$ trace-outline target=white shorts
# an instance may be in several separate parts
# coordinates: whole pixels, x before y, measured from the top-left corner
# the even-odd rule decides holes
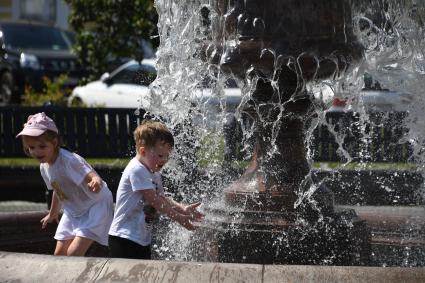
[[[75,217],[65,211],[62,216],[56,231],[54,238],[57,240],[69,240],[75,238],[76,236],[90,239],[95,241],[102,245],[107,246],[108,244],[108,233],[113,217],[114,212],[112,194],[108,198],[104,198],[100,201],[96,203],[83,215]]]

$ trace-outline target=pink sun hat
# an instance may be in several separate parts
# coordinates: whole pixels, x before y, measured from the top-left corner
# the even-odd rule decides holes
[[[54,131],[52,132],[58,133],[58,130],[53,120],[47,116],[44,112],[43,112],[32,115],[31,114],[28,118],[27,123],[24,124],[24,128],[23,129],[16,137],[18,137],[22,135],[29,136],[38,136],[42,135],[46,130]]]

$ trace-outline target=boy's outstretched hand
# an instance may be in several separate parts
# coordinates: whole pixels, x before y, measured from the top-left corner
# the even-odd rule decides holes
[[[197,222],[198,221],[202,221],[205,216],[205,215],[197,210],[197,206],[198,207],[202,204],[199,202],[191,204],[190,204],[184,207],[184,213],[190,216],[190,220],[193,221]]]
[[[146,204],[154,207],[158,212],[166,215],[183,226],[184,227],[189,230],[193,230],[197,228],[193,223],[203,220],[204,214],[198,211],[197,208],[202,204],[199,202],[187,205],[184,205],[176,202],[171,198],[166,197],[157,193],[155,189],[146,189],[140,191]]]
[[[193,222],[197,222],[202,221],[205,215],[197,210],[197,208],[202,204],[198,202],[199,203],[195,203],[184,206],[183,207],[182,205],[183,211],[180,215],[179,219],[177,221],[184,227],[188,230],[192,231],[196,229],[196,227]]]

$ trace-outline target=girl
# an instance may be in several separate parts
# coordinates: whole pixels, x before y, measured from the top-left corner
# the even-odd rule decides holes
[[[102,245],[107,245],[109,228],[113,217],[113,203],[112,194],[106,184],[86,161],[78,155],[60,147],[60,137],[55,122],[43,113],[29,116],[24,128],[17,136],[21,136],[25,153],[29,156],[39,161],[41,174],[49,190],[53,190],[53,195],[50,212],[40,221],[44,229],[48,223],[54,222],[59,223],[55,236],[57,242],[54,255],[84,256],[91,244],[95,241]],[[62,203],[64,210],[60,222],[57,220]]]

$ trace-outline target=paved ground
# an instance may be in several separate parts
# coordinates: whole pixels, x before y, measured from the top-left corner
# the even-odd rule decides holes
[[[43,211],[47,210],[47,204],[45,203],[40,203],[24,201],[3,201],[1,202],[0,203],[0,213],[11,212],[35,211]]]

